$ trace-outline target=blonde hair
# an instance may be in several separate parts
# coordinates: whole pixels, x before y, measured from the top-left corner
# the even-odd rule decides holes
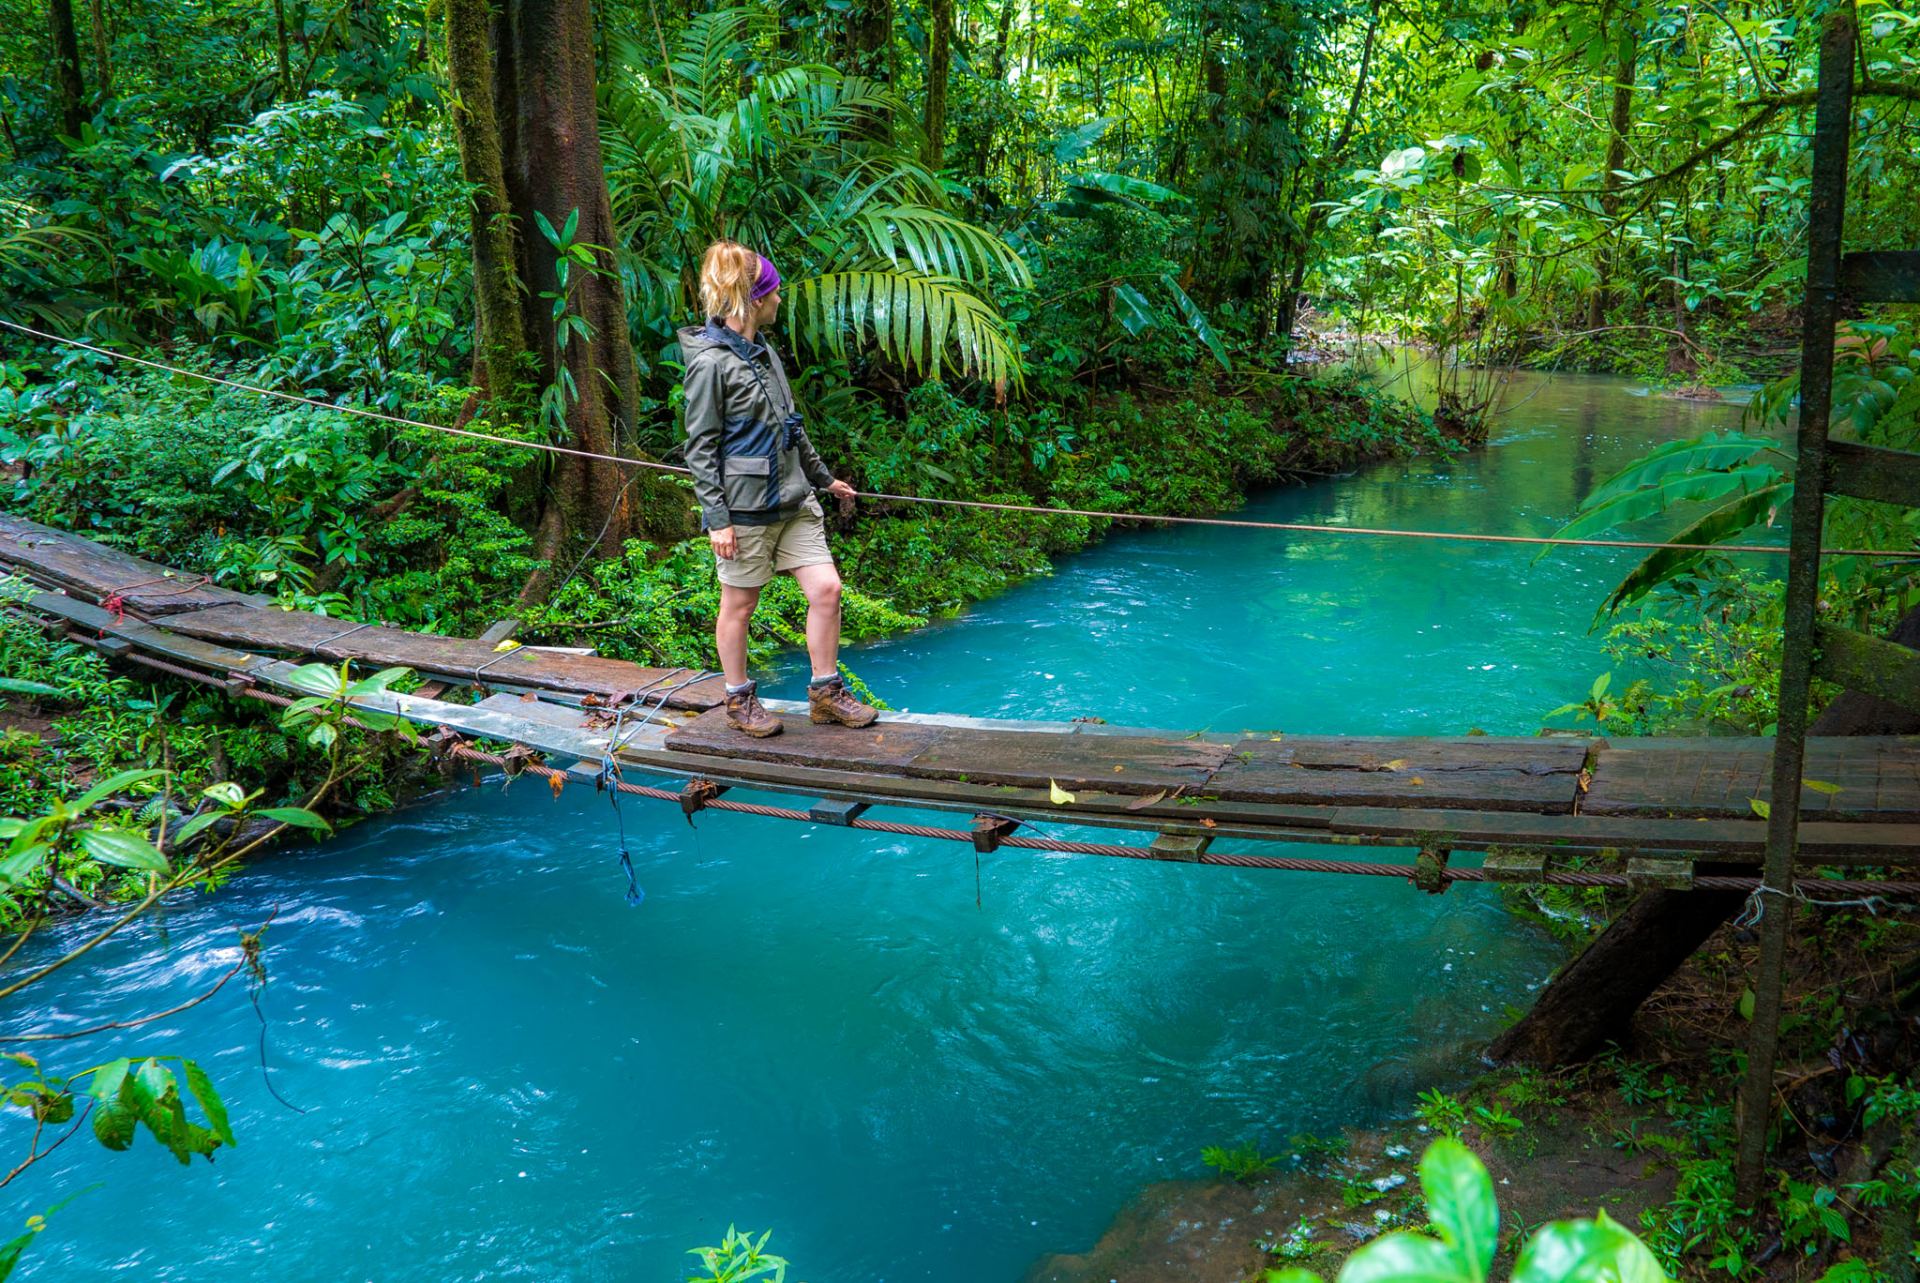
[[[744,320],[752,309],[751,294],[759,277],[761,256],[735,241],[721,239],[710,245],[703,256],[699,285],[700,302],[706,317],[731,317]]]

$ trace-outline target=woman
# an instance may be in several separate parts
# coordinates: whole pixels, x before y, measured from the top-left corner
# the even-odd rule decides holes
[[[849,501],[856,493],[848,483],[834,478],[809,441],[782,362],[759,332],[774,322],[781,302],[779,274],[771,262],[733,241],[710,245],[703,259],[699,290],[707,323],[678,332],[685,366],[686,456],[705,528],[712,543],[722,595],[714,634],[727,686],[727,715],[730,726],[756,738],[778,734],[783,724],[761,704],[747,672],[748,624],[762,589],[776,573],[792,572],[809,602],[806,639],[813,675],[808,690],[810,721],[864,728],[878,713],[847,691],[837,668],[842,584],[828,547],[818,488]]]

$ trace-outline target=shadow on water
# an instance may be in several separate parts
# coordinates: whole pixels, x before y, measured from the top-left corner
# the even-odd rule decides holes
[[[228,1093],[241,1146],[183,1172],[146,1140],[124,1156],[73,1146],[16,1187],[21,1216],[95,1183],[35,1246],[34,1279],[62,1283],[130,1270],[152,1280],[671,1279],[684,1274],[685,1248],[720,1239],[728,1223],[771,1228],[803,1278],[1013,1280],[1043,1251],[1090,1243],[1129,1196],[1151,1181],[1198,1173],[1201,1146],[1361,1125],[1465,1067],[1470,1051],[1545,977],[1556,955],[1472,887],[1429,899],[1398,883],[1011,853],[984,860],[978,910],[970,850],[716,814],[691,829],[678,814],[629,805],[625,821],[648,900],[626,907],[608,804],[587,789],[471,787],[248,871],[217,895],[186,900],[37,994],[33,1023],[66,1026],[165,1008],[231,965],[236,931],[281,906],[268,937],[274,1083],[305,1115],[278,1106],[262,1083],[253,1010],[235,993],[156,1025],[123,1045],[200,1057]],[[935,628],[863,647],[851,662],[897,706],[1023,717],[1091,715],[1142,725],[1355,733],[1527,732],[1605,665],[1585,621],[1632,554],[1585,549],[1536,562],[1528,549],[1191,529],[1121,533],[1058,570]],[[1543,379],[1477,455],[1407,461],[1257,499],[1248,515],[1357,525],[1547,533],[1605,473],[1656,441],[1734,423],[1736,410],[1653,399],[1614,379]]]

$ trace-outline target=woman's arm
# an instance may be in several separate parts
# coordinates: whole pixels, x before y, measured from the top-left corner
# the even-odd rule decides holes
[[[685,458],[692,475],[695,496],[701,510],[703,525],[711,532],[730,528],[733,524],[721,480],[721,456],[724,409],[724,388],[715,362],[709,359],[693,361],[686,371],[684,413],[687,441]]]
[[[803,424],[798,428],[796,445],[804,475],[817,488],[830,488],[836,482],[832,472],[824,462],[810,441]]]

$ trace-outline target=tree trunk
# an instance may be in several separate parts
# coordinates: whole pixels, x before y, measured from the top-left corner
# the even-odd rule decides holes
[[[1611,219],[1618,209],[1619,172],[1626,163],[1627,140],[1632,124],[1632,98],[1637,67],[1638,35],[1630,24],[1622,35],[1614,76],[1612,101],[1609,119],[1609,137],[1601,183],[1600,207],[1604,217]],[[1603,246],[1599,255],[1596,284],[1589,296],[1587,329],[1600,329],[1605,323],[1605,314],[1610,305],[1610,278],[1613,268],[1614,251]]]
[[[1667,282],[1672,334],[1669,338],[1666,363],[1668,377],[1691,376],[1697,372],[1697,365],[1688,339],[1689,313],[1685,303],[1684,287],[1679,282],[1684,279],[1689,266],[1677,241],[1671,255],[1671,279]]]
[[[290,64],[290,53],[288,29],[285,10],[285,0],[274,0],[274,13],[276,28],[277,54],[277,68],[279,87],[279,96],[283,99],[293,96],[293,85]]]
[[[534,400],[526,389],[538,371],[525,345],[526,325],[522,312],[516,231],[507,193],[500,121],[496,115],[491,0],[447,0],[447,49],[454,129],[465,180],[472,186],[471,233],[476,324],[475,347],[478,380],[496,408],[515,420],[530,417]]]
[[[96,90],[103,98],[110,92],[111,80],[111,60],[105,9],[105,0],[90,0],[91,33],[94,57]]]
[[[1624,1042],[1637,1009],[1723,924],[1737,912],[1745,898],[1741,893],[1655,890],[1644,893],[1623,911],[1592,944],[1546,987],[1530,1012],[1491,1043],[1486,1056],[1494,1061],[1563,1066],[1588,1059],[1610,1042]],[[1920,733],[1920,714],[1856,692],[1844,692],[1810,725],[1811,735],[1899,735]],[[1920,649],[1920,611],[1919,607],[1904,617],[1890,638],[1912,649]],[[1701,872],[1734,870],[1702,865]]]
[[[928,54],[926,70],[925,137],[924,163],[928,169],[937,173],[943,167],[947,101],[951,56],[950,42],[954,18],[954,0],[929,0]]]
[[[589,0],[505,0],[494,13],[488,0],[448,0],[448,52],[463,173],[475,190],[472,218],[478,364],[494,406],[522,418],[535,397],[529,388],[564,388],[565,445],[574,450],[615,457],[639,403],[637,374],[621,283],[610,250],[597,251],[592,272],[575,265],[567,288],[560,287],[556,250],[538,229],[537,214],[558,230],[577,214],[573,243],[606,247],[616,242],[597,128],[592,17]],[[629,487],[633,470],[607,460],[551,455],[537,528],[536,555],[550,563],[570,540],[588,539],[602,555],[613,555],[640,528],[662,539],[683,536],[689,529],[684,496],[665,482],[646,480]],[[589,328],[562,341],[554,313],[555,303]],[[534,577],[525,596],[537,599],[546,589],[545,576]]]
[[[893,33],[892,0],[852,0],[844,28],[845,45],[843,63],[845,73],[876,81],[890,88],[894,82],[892,51]],[[874,141],[884,141],[892,137],[891,122],[884,114],[863,115],[848,131],[854,136]]]
[[[86,119],[83,102],[85,92],[80,52],[74,22],[71,0],[49,0],[49,13],[54,61],[52,78],[58,98],[59,112],[63,133],[70,137],[78,136]]]

